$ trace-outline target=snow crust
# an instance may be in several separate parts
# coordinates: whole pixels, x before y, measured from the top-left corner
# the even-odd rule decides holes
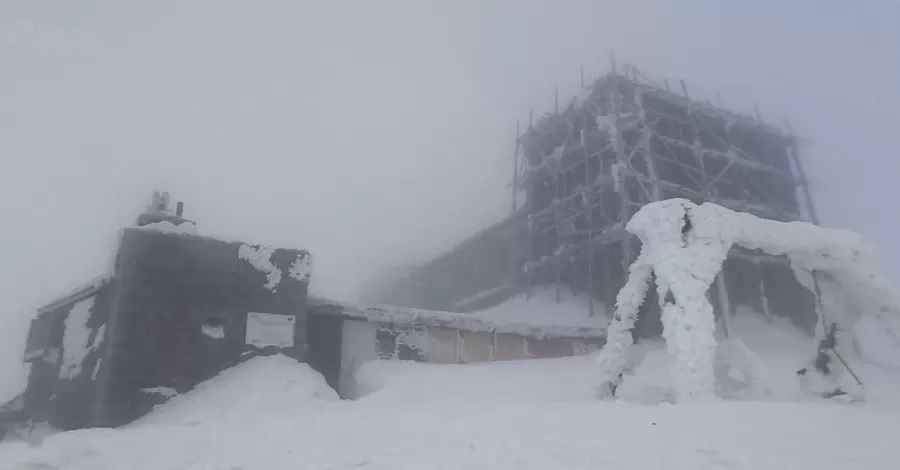
[[[890,284],[878,266],[874,248],[854,232],[827,229],[803,222],[777,222],[734,211],[711,203],[696,205],[684,199],[670,199],[649,204],[641,208],[626,225],[626,229],[640,238],[642,245],[640,255],[631,267],[629,280],[618,296],[616,313],[608,334],[608,342],[600,357],[602,393],[607,393],[605,386],[617,387],[630,364],[627,351],[633,342],[628,331],[633,325],[652,273],[657,286],[667,347],[674,360],[673,372],[676,382],[675,393],[678,400],[708,399],[716,395],[715,368],[716,341],[713,311],[706,294],[733,244],[774,255],[786,255],[796,271],[823,271],[834,277],[840,285],[866,302],[868,309],[877,315],[897,317],[900,306],[900,295]]]
[[[589,316],[590,308],[588,298],[574,295],[564,286],[560,291],[560,302],[556,303],[556,291],[554,286],[542,286],[533,290],[530,296],[524,293],[514,297],[494,307],[474,312],[473,315],[490,321],[501,322],[508,321],[537,326],[552,325],[604,329],[609,323],[609,317],[602,304],[598,300],[594,302],[595,316]]]
[[[198,232],[196,225],[192,222],[186,221],[177,225],[170,221],[160,221],[141,226],[135,228],[142,230],[157,231],[165,234],[188,235],[197,236]]]
[[[96,297],[89,297],[75,303],[72,307],[65,321],[65,329],[63,339],[62,363],[59,370],[60,378],[70,380],[80,375],[85,356],[94,348],[98,346],[99,342],[95,341],[96,344],[88,344],[91,331],[86,324],[90,316],[90,311],[94,304]],[[97,336],[101,341],[103,331],[99,331]]]
[[[622,402],[598,401],[594,398],[593,356],[466,365],[438,365],[386,360],[365,365],[357,376],[368,378],[369,394],[355,401],[338,401],[319,374],[281,355],[253,359],[156,408],[149,416],[121,430],[95,429],[61,433],[32,442],[0,442],[0,467],[13,469],[52,468],[57,470],[262,469],[323,469],[442,470],[599,469],[606,468],[691,470],[725,468],[737,470],[782,469],[845,470],[849,468],[894,470],[900,463],[894,430],[900,418],[900,376],[869,365],[859,366],[873,394],[867,402],[850,405],[821,400],[810,401],[797,387],[792,366],[809,352],[800,332],[786,324],[768,322],[758,315],[736,315],[732,334],[752,350],[762,377],[770,382],[770,394],[747,391],[744,400],[720,401],[675,407],[666,403],[674,388],[664,344],[641,344],[644,360],[621,387]]]
[[[279,283],[281,282],[282,272],[271,262],[271,258],[274,252],[271,248],[261,245],[253,246],[246,244],[242,244],[238,250],[238,257],[249,262],[256,270],[266,274],[268,282],[265,287],[274,293]]]
[[[320,407],[321,403],[339,400],[335,391],[329,387],[322,376],[307,365],[283,355],[254,357],[235,367],[224,371],[190,391],[176,396],[171,400],[156,407],[152,413],[128,427],[134,428],[152,424],[167,425],[190,425],[214,422],[236,424],[243,420],[250,422],[257,421],[264,416],[272,416],[280,413]]]

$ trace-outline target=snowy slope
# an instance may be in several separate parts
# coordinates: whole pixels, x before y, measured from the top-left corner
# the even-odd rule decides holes
[[[672,386],[664,377],[665,348],[649,343],[644,365],[623,384],[624,401],[598,401],[592,397],[596,368],[592,357],[471,365],[435,365],[391,362],[370,364],[360,374],[373,393],[355,402],[337,401],[320,376],[303,365],[280,356],[254,359],[159,407],[151,415],[126,429],[81,431],[58,434],[33,447],[23,443],[0,443],[0,469],[134,470],[421,469],[654,469],[690,470],[705,469],[900,469],[896,435],[900,418],[900,376],[853,361],[870,386],[870,401],[860,405],[798,398],[791,391],[775,393],[772,400],[733,400],[691,405],[648,404],[656,387]],[[737,316],[735,329],[773,379],[788,383],[796,365],[807,353],[790,328],[748,316]]]

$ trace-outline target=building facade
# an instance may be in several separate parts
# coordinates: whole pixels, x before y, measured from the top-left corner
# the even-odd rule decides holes
[[[797,153],[797,139],[791,134],[753,118],[690,99],[686,93],[676,93],[642,78],[636,69],[625,75],[612,73],[587,86],[563,108],[536,119],[517,141],[515,186],[526,195],[520,204],[514,198],[512,215],[380,290],[373,300],[396,305],[465,312],[489,307],[540,285],[554,285],[594,299],[589,314],[612,313],[617,292],[624,284],[629,266],[641,249],[637,240],[625,232],[624,225],[638,209],[649,202],[681,197],[697,203],[710,202],[773,220],[816,220]],[[807,331],[815,324],[816,296],[798,282],[788,260],[735,249],[709,295],[719,316],[745,306],[765,314],[785,316]],[[661,329],[655,302],[648,301],[638,327],[642,335],[655,336]]]
[[[306,309],[311,257],[305,250],[275,249],[190,234],[187,223],[172,213],[172,217],[141,217],[145,225],[123,229],[113,271],[107,276],[71,294],[59,298],[39,310],[30,327],[24,359],[31,367],[26,390],[6,413],[10,421],[45,422],[56,429],[72,429],[95,426],[117,426],[136,419],[172,395],[180,393],[255,354],[279,352],[304,361],[306,352]]]

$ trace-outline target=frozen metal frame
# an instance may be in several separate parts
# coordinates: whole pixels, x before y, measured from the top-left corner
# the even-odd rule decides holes
[[[639,246],[624,232],[624,225],[643,204],[679,196],[698,203],[709,202],[769,219],[818,221],[792,132],[764,123],[757,112],[753,119],[689,98],[685,82],[681,81],[681,96],[647,78],[635,66],[625,66],[621,75],[611,54],[611,72],[586,86],[561,110],[555,95],[556,109],[533,121],[515,143],[513,198],[517,188],[526,190],[524,225],[527,232],[524,262],[512,271],[512,281],[529,292],[536,283],[579,284],[592,293],[590,309],[593,315],[598,273],[606,283],[622,283]],[[618,260],[619,274],[603,273],[612,258]],[[620,252],[614,257],[607,256],[612,248]],[[612,298],[600,296],[608,304]],[[518,209],[514,198],[513,213]]]

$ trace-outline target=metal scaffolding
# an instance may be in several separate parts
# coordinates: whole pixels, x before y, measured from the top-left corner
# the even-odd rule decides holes
[[[688,98],[686,84],[682,81],[680,95],[645,78],[635,67],[627,66],[623,74],[618,73],[613,59],[610,73],[584,88],[563,108],[539,117],[517,141],[515,185],[527,192],[525,224],[527,233],[524,261],[513,275],[514,282],[524,284],[526,290],[539,283],[552,283],[586,291],[607,305],[613,305],[615,295],[639,249],[632,237],[628,237],[623,226],[639,208],[650,202],[679,197],[699,203],[713,202],[731,209],[781,221],[808,219],[814,213],[796,153],[796,139],[789,133],[759,120],[734,113]],[[801,208],[801,195],[807,205]]]
[[[556,88],[553,111],[535,118],[533,111],[523,134],[517,136],[513,153],[511,214],[508,218],[479,232],[447,252],[417,268],[372,299],[379,302],[414,307],[465,312],[489,308],[517,294],[531,295],[534,286],[554,284],[559,301],[561,287],[590,298],[590,314],[609,314],[640,248],[638,240],[625,232],[625,223],[646,203],[672,198],[685,198],[697,203],[710,202],[769,219],[817,221],[797,150],[797,140],[791,132],[763,122],[757,111],[753,117],[738,114],[689,97],[686,83],[680,81],[680,92],[673,92],[667,80],[660,86],[631,65],[618,69],[613,58],[609,74],[587,84],[581,74],[581,91],[568,102],[561,102]],[[722,274],[708,294],[721,317],[739,306],[749,306],[762,313],[788,316],[801,311],[797,321],[807,326],[812,295],[796,281],[787,260],[769,258],[758,253],[736,251],[726,262]],[[727,315],[721,318],[727,331]]]

